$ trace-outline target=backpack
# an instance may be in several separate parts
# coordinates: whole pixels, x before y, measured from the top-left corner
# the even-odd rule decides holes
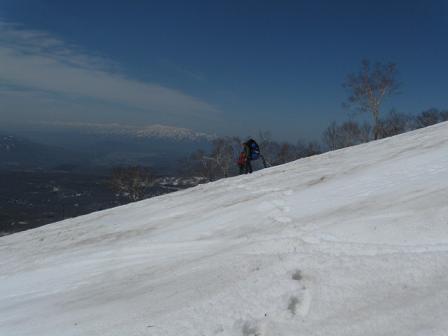
[[[243,166],[246,162],[246,155],[244,151],[242,152],[241,152],[237,161],[237,164]]]
[[[246,143],[250,150],[249,159],[252,160],[257,160],[260,156],[260,151],[259,146],[253,139],[249,139]]]

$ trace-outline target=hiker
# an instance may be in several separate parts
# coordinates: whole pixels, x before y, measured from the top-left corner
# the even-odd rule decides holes
[[[254,140],[250,138],[250,139],[243,143],[243,146],[246,159],[244,170],[245,175],[246,174],[254,172],[253,171],[251,162],[252,160],[256,160],[260,157],[260,152],[258,144]]]
[[[238,164],[240,168],[240,174],[247,174],[253,172],[251,161],[261,158],[263,165],[266,169],[267,165],[263,156],[260,152],[259,146],[256,141],[251,138],[243,143],[243,152],[240,153],[240,157],[238,161]],[[243,156],[245,160],[243,165]]]
[[[247,142],[243,143],[244,154],[246,159],[245,162],[244,168],[244,172],[245,174],[252,173],[253,171],[251,163],[252,158],[251,157],[251,149],[249,143]]]

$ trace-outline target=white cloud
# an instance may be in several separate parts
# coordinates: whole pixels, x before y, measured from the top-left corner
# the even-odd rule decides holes
[[[117,65],[110,61],[98,56],[90,54],[47,33],[23,28],[17,25],[0,21],[0,84],[7,88],[1,96],[6,96],[10,87],[21,90],[23,95],[33,95],[40,92],[57,96],[59,100],[70,99],[91,99],[109,104],[114,104],[144,112],[159,119],[165,115],[171,118],[198,118],[213,119],[220,113],[217,109],[203,100],[193,97],[178,90],[168,88],[155,83],[147,83],[129,78],[117,69]]]

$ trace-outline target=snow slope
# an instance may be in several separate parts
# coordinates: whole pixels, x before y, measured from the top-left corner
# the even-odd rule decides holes
[[[448,123],[435,126],[379,141],[317,156],[257,172],[249,176],[230,178],[183,191],[57,223],[29,231],[0,238],[0,336],[132,335],[253,335],[448,335]]]

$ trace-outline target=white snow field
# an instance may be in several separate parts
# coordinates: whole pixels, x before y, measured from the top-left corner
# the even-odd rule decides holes
[[[404,335],[448,335],[448,122],[398,136],[297,161],[244,176],[225,179],[179,192],[45,226],[37,229],[0,238],[0,336],[24,336],[111,335],[115,336],[166,335],[180,336],[221,335],[263,336],[286,335]]]

